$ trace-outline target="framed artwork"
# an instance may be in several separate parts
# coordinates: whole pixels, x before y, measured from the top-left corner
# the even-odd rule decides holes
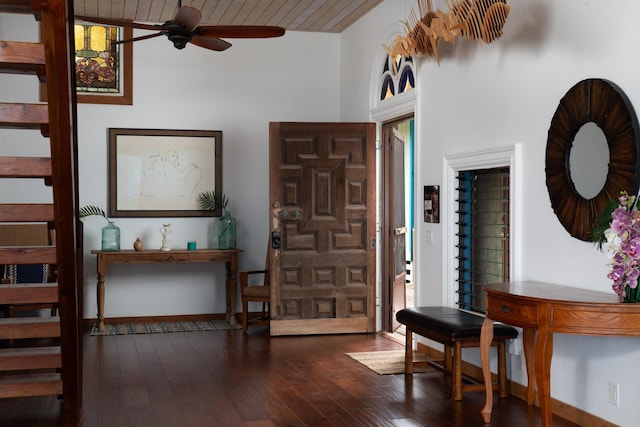
[[[110,217],[174,217],[221,216],[221,211],[200,210],[198,196],[205,191],[214,191],[218,194],[222,194],[222,132],[205,130],[171,130],[110,128],[108,143],[108,172],[109,189],[108,208]]]
[[[428,186],[424,186],[424,221],[432,223],[439,223],[439,185],[430,185]]]

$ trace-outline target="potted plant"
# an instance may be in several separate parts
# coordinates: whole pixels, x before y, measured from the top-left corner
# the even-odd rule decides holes
[[[220,210],[222,215],[220,218],[220,224],[218,228],[218,245],[219,249],[236,249],[236,220],[231,214],[231,212],[226,209],[229,201],[228,197],[223,194],[216,194],[216,192],[211,190],[200,193],[198,198],[201,209],[212,211]]]
[[[102,216],[109,223],[104,227],[102,229],[102,236],[101,247],[102,251],[120,251],[120,228],[114,224],[114,222],[107,217],[103,209],[92,205],[87,205],[79,209],[79,218],[84,218],[88,216]]]

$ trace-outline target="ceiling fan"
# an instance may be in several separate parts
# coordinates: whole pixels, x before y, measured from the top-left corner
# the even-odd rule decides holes
[[[201,11],[191,6],[182,6],[182,1],[178,0],[178,9],[173,19],[161,24],[148,24],[116,19],[81,16],[76,16],[75,19],[111,26],[118,26],[155,31],[155,33],[126,40],[122,40],[117,43],[126,43],[149,39],[164,35],[170,40],[177,49],[183,49],[189,43],[208,49],[216,51],[224,51],[232,45],[221,38],[267,38],[283,36],[285,32],[285,28],[274,26],[253,26],[229,25],[199,26],[202,16]]]

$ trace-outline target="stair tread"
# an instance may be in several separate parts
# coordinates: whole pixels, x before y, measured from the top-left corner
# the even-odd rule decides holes
[[[0,12],[12,13],[29,14],[35,14],[29,1],[25,0],[19,1],[15,0],[8,2],[1,2],[0,7]]]
[[[0,349],[0,371],[26,371],[58,369],[62,367],[61,346],[51,346],[49,347],[13,347],[4,349]]]
[[[14,317],[12,318],[0,318],[0,327],[7,326],[12,326],[40,324],[44,324],[59,323],[59,317]]]
[[[0,72],[7,73],[34,74],[43,74],[44,70],[45,60],[44,47],[42,43],[30,42],[0,41]]]
[[[43,125],[48,124],[48,104],[14,103],[0,103],[0,126],[7,128],[18,128],[39,129]]]
[[[0,157],[0,177],[11,178],[43,178],[50,177],[52,173],[51,157]],[[0,126],[1,124],[2,118],[0,118]]]
[[[39,288],[48,289],[53,288],[57,288],[58,284],[54,282],[48,283],[25,283],[7,284],[0,286],[0,292],[4,289],[20,289],[24,288],[28,289]]]
[[[53,204],[37,203],[17,203],[13,204],[0,204],[0,221],[5,222],[46,222],[53,221],[54,217],[53,208]]]
[[[43,338],[57,338],[61,337],[61,331],[60,318],[56,316],[44,317],[30,316],[32,317],[18,317],[0,318],[0,339],[20,339]]]
[[[0,304],[8,304],[15,305],[30,304],[55,303],[59,302],[58,287],[58,283],[30,283],[10,284],[0,285]]]
[[[38,373],[18,374],[14,374],[0,375],[0,385],[13,384],[20,383],[43,382],[60,381],[60,374],[52,372],[50,373]]]
[[[60,373],[33,373],[31,374],[9,375],[0,376],[0,398],[19,397],[53,395],[61,395],[63,392],[63,385]]]
[[[6,247],[2,246],[0,249],[0,264],[56,264],[57,260],[56,256],[56,247],[52,246],[12,247]]]
[[[44,347],[13,347],[0,349],[0,357],[19,356],[42,355],[61,354],[61,346],[46,346]]]

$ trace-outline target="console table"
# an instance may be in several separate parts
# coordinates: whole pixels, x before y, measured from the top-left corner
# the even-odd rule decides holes
[[[483,322],[480,343],[481,361],[486,393],[486,404],[481,412],[486,424],[490,422],[493,402],[491,379],[489,348],[493,333],[493,320],[498,321],[523,328],[523,344],[528,381],[527,390],[527,402],[530,406],[534,404],[536,383],[543,427],[552,425],[552,416],[550,400],[550,370],[553,347],[553,333],[607,336],[640,336],[640,305],[619,303],[615,294],[587,290],[533,281],[499,283],[487,286],[486,316]]]
[[[100,331],[104,331],[105,274],[107,265],[112,264],[186,263],[226,262],[226,311],[225,320],[231,324],[236,324],[235,314],[236,296],[236,282],[238,263],[238,254],[243,251],[238,249],[230,250],[204,249],[190,250],[173,250],[168,251],[148,250],[136,251],[132,250],[108,251],[92,250],[91,253],[97,255],[97,289],[98,327]]]

